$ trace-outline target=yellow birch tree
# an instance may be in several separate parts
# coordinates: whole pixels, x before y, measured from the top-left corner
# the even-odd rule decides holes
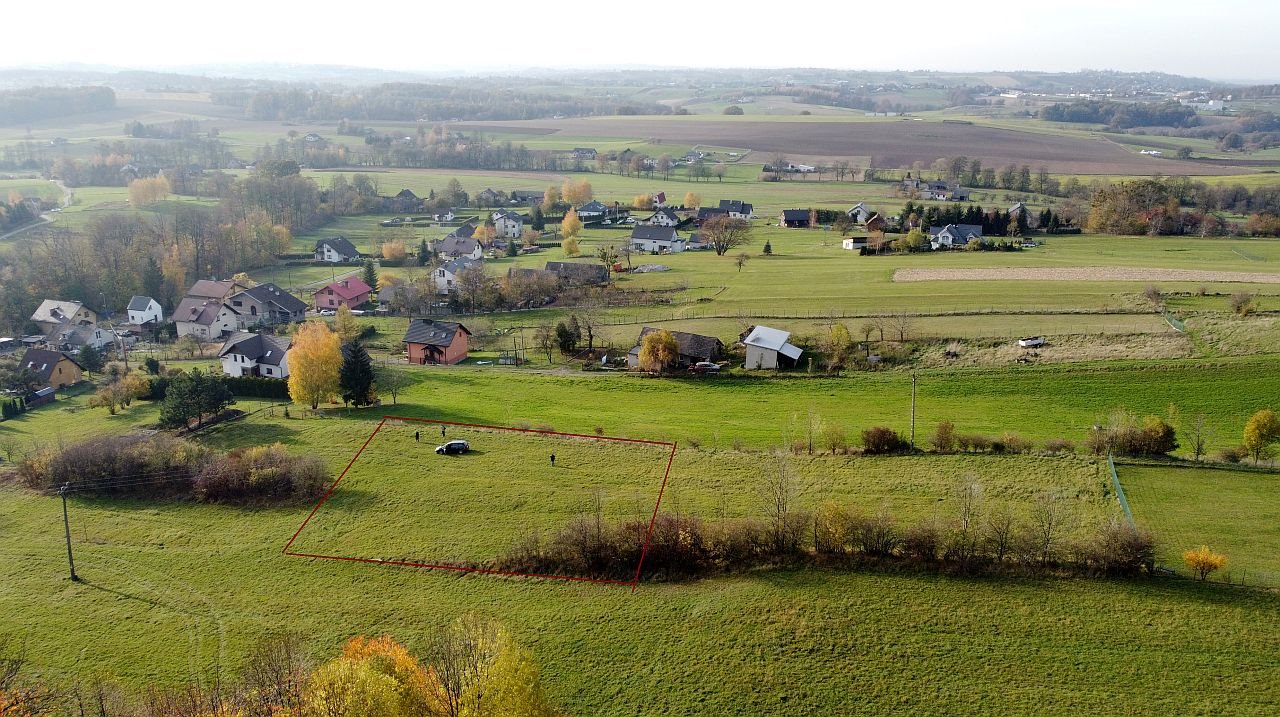
[[[337,393],[339,371],[342,361],[339,335],[329,329],[328,325],[321,321],[310,321],[303,324],[294,335],[292,347],[288,353],[287,361],[289,370],[288,386],[291,399],[295,402],[308,405],[314,410],[320,403]]]

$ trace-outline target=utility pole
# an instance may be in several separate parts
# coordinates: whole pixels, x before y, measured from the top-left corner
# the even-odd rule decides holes
[[[915,429],[916,407],[916,401],[917,375],[913,373],[912,376],[911,420],[911,451],[914,452],[915,448]]]
[[[70,486],[70,483],[64,483],[59,489],[59,494],[62,499],[62,505],[64,516],[64,526],[68,558],[70,570],[70,577],[73,582],[78,582],[79,578],[76,573],[74,563],[69,526],[69,521],[66,496]]]

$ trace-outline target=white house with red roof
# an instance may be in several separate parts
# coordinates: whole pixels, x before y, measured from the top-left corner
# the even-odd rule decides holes
[[[326,309],[335,309],[344,305],[351,309],[357,308],[369,301],[373,289],[357,277],[351,277],[336,281],[317,291],[315,295],[315,306],[317,310]]]

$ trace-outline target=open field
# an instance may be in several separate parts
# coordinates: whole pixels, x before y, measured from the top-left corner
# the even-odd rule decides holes
[[[1184,269],[1121,268],[1096,266],[1073,268],[1032,268],[902,269],[895,271],[893,280],[897,282],[948,281],[1067,281],[1178,282],[1242,283],[1280,284],[1280,274],[1271,273],[1207,271]]]
[[[1159,557],[1161,564],[1186,573],[1181,557],[1182,551],[1205,545],[1227,556],[1229,563],[1217,579],[1254,585],[1280,586],[1280,475],[1255,471],[1208,468],[1119,465],[1117,471],[1136,520],[1153,529],[1163,540]]]

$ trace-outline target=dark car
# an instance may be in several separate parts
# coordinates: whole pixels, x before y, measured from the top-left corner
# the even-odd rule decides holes
[[[721,368],[717,363],[703,361],[690,365],[688,369],[691,374],[702,375],[711,375],[718,374]]]
[[[469,442],[462,440],[453,440],[439,446],[435,450],[436,453],[442,455],[454,455],[466,453],[470,450]]]

